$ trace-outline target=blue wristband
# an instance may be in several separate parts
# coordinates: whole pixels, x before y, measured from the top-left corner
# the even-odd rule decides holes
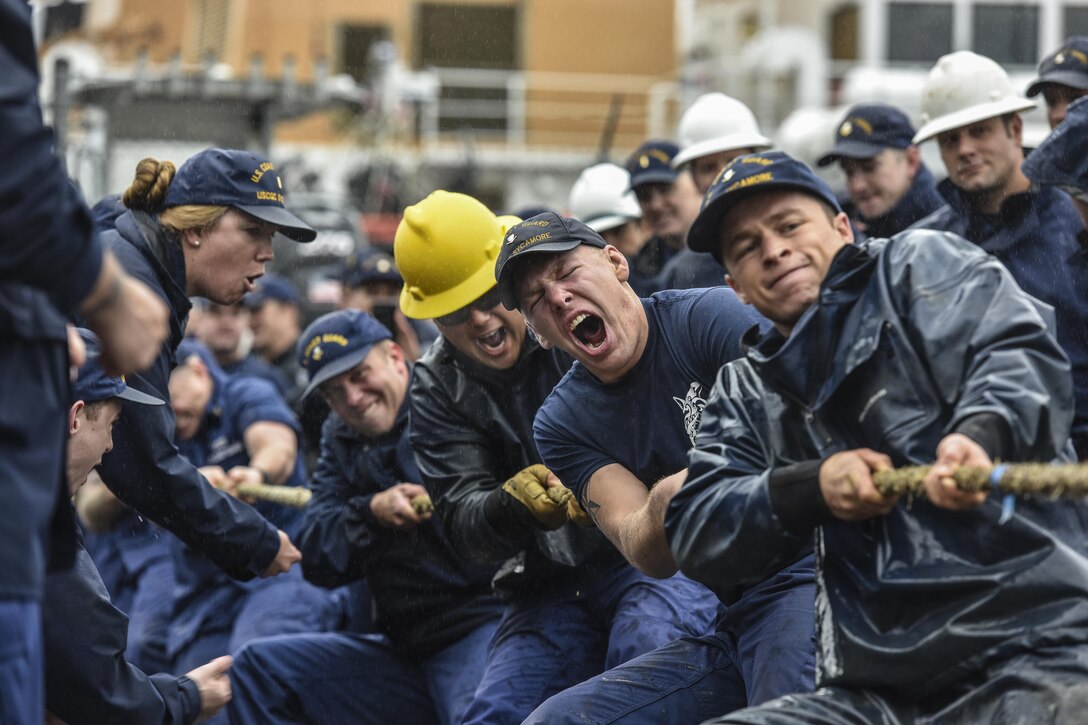
[[[1002,525],[1011,519],[1015,512],[1015,498],[1014,494],[1010,493],[1003,496],[1001,504],[1001,514],[998,521],[998,525]],[[999,464],[994,467],[990,475],[990,482],[991,486],[995,492],[1000,492],[1000,482],[1007,469],[1007,464]]]

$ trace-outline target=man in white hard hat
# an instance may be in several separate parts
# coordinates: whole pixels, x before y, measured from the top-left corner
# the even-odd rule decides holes
[[[726,165],[736,157],[771,147],[771,141],[760,133],[756,119],[750,109],[740,101],[721,93],[709,93],[698,97],[682,116],[678,131],[680,150],[672,160],[673,169],[688,171],[699,195],[703,196]],[[661,287],[680,289],[723,285],[726,271],[708,254],[694,252],[686,248],[667,263],[660,276]]]
[[[1080,459],[1088,459],[1088,263],[1076,240],[1083,224],[1069,197],[1054,187],[1034,187],[1021,170],[1023,124],[1019,114],[1036,108],[1033,102],[1015,94],[1005,71],[993,60],[965,50],[943,56],[931,71],[923,90],[922,127],[913,139],[916,144],[936,137],[949,177],[937,187],[949,203],[914,226],[953,232],[976,244],[1002,261],[1025,291],[1055,308],[1056,320],[1055,334],[1073,364],[1076,406],[1072,438]]]
[[[771,141],[760,133],[754,114],[743,102],[722,93],[709,93],[698,97],[682,116],[678,131],[680,151],[672,160],[673,168],[680,170],[688,166],[700,195],[704,195],[720,172],[733,158],[771,147]]]
[[[1038,76],[1029,86],[1026,93],[1029,98],[1042,94],[1046,104],[1049,125],[1053,130],[1065,119],[1067,107],[1075,100],[1088,94],[1088,36],[1072,36],[1067,38],[1061,47],[1043,59],[1038,66]]]
[[[622,253],[628,261],[632,274],[631,284],[640,296],[647,296],[656,291],[656,273],[649,255],[643,258],[640,254],[648,238],[640,222],[642,214],[638,202],[630,188],[630,176],[626,170],[612,163],[600,163],[583,170],[571,189],[568,201],[570,215],[584,223]]]

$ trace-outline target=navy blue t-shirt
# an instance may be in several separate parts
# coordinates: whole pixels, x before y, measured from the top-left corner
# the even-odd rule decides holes
[[[534,421],[534,434],[542,460],[583,502],[586,485],[594,472],[614,462],[624,466],[648,487],[687,466],[687,452],[693,444],[704,404],[721,366],[741,356],[741,337],[752,326],[766,322],[751,308],[741,303],[729,287],[662,291],[642,300],[649,324],[647,344],[640,361],[621,381],[604,385],[577,361],[541,406]]]
[[[249,455],[245,447],[244,434],[251,425],[261,422],[280,423],[292,429],[299,436],[300,429],[297,420],[279,392],[269,381],[246,375],[213,375],[215,383],[200,430],[194,438],[187,441],[175,440],[181,454],[197,467],[216,465],[229,472],[233,467],[249,465]],[[301,517],[300,511],[276,504],[262,501],[253,506],[270,522],[292,535]],[[283,485],[290,486],[305,486],[306,479],[302,456],[298,455],[292,472]]]

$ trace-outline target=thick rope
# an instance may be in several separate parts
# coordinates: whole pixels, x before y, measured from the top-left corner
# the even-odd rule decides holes
[[[1006,464],[995,482],[990,479],[994,469],[968,466],[958,467],[952,476],[961,490],[974,492],[993,489],[1001,493],[1022,496],[1036,495],[1052,497],[1088,497],[1088,464],[1066,464],[1058,465],[1034,463]],[[876,487],[883,495],[924,495],[922,482],[931,467],[927,466],[915,466],[874,473],[873,480]]]
[[[238,495],[296,508],[304,508],[309,502],[312,497],[312,491],[306,488],[259,484],[239,484],[238,489]],[[421,516],[433,512],[434,508],[430,498],[425,493],[412,498],[410,503],[417,514]]]
[[[296,508],[304,508],[309,502],[312,496],[312,490],[300,487],[259,484],[240,484],[237,489],[239,495]]]

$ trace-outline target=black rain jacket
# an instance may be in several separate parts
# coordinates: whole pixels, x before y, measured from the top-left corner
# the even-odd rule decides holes
[[[510,370],[491,370],[469,359],[441,336],[416,365],[410,394],[412,423],[411,442],[424,483],[444,520],[454,549],[473,562],[496,564],[506,561],[498,582],[507,593],[550,589],[549,582],[584,576],[593,577],[627,563],[596,528],[583,528],[571,523],[552,533],[528,528],[518,534],[499,530],[486,519],[484,503],[490,493],[523,468],[541,462],[531,430],[537,410],[571,364],[570,358],[558,351],[546,351],[530,336],[525,340],[519,360]]]
[[[1070,366],[1043,318],[1050,310],[1022,292],[999,261],[952,234],[911,230],[891,239],[846,246],[834,259],[817,301],[803,316],[788,339],[772,331],[748,351],[747,358],[724,366],[704,412],[686,483],[669,506],[666,533],[681,569],[692,578],[719,588],[757,583],[790,561],[798,547],[815,534],[817,574],[818,685],[884,688],[922,697],[971,672],[1040,646],[1088,642],[1088,580],[1082,503],[1021,499],[1011,520],[999,525],[1001,506],[996,495],[965,513],[939,509],[925,500],[901,501],[888,515],[851,523],[832,518],[818,490],[818,463],[837,451],[866,447],[889,454],[895,466],[932,462],[938,441],[955,430],[973,437],[992,455],[1008,461],[1051,460],[1066,450],[1073,407]]]

